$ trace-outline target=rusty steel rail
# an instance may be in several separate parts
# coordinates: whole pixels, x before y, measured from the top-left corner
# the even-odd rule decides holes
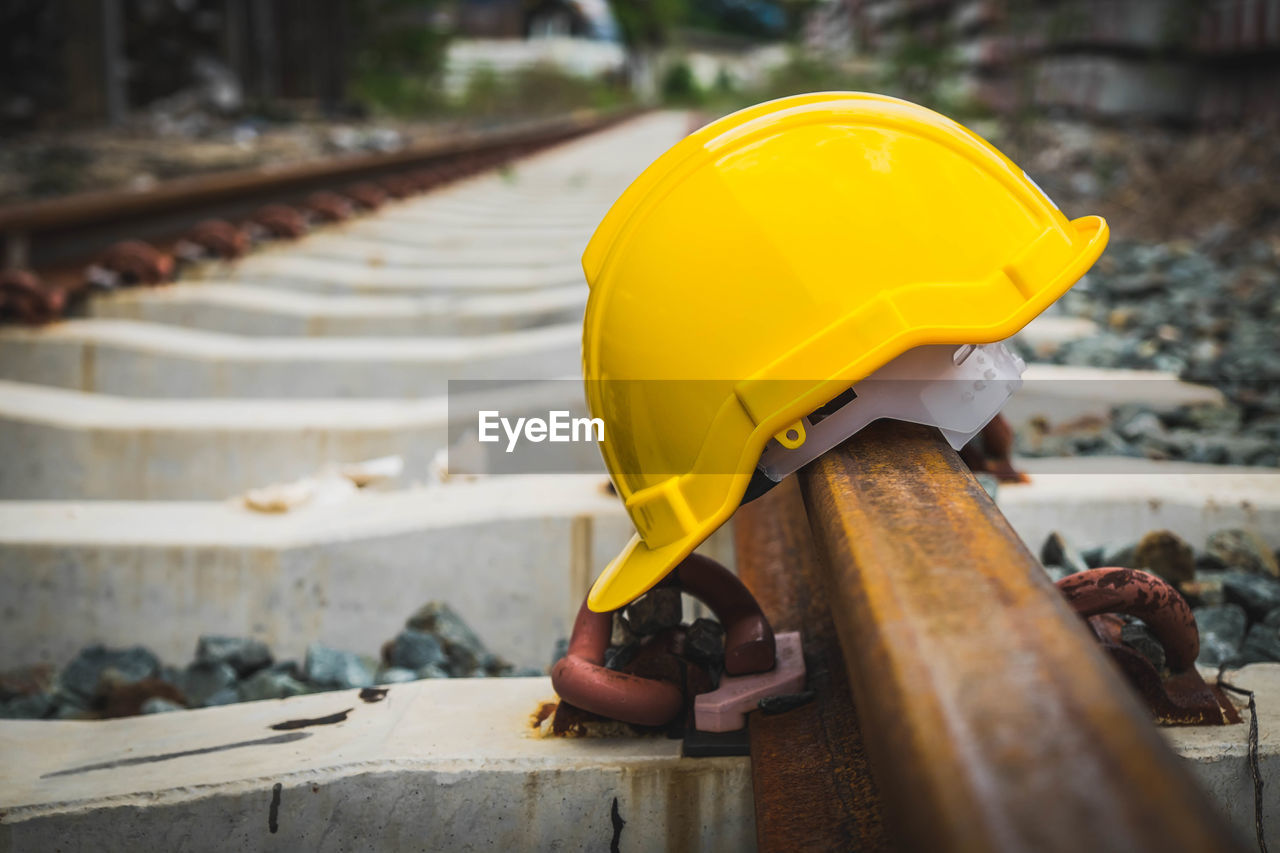
[[[934,429],[887,421],[874,424],[800,472],[798,491],[781,487],[738,515],[737,538],[743,578],[781,630],[796,622],[806,633],[806,654],[814,661],[816,700],[803,719],[752,717],[751,736],[760,849],[893,849],[1011,851],[1188,851],[1241,849],[1231,829],[1154,727],[1151,718],[961,460]]]
[[[0,226],[5,256],[3,266],[43,269],[86,259],[112,242],[129,238],[154,241],[173,238],[208,218],[239,219],[270,202],[299,203],[311,193],[348,183],[375,180],[480,156],[493,155],[514,156],[602,128],[636,114],[635,109],[608,113],[583,112],[565,117],[521,123],[495,130],[467,132],[389,153],[346,156],[271,168],[257,168],[174,179],[142,191],[102,191],[0,207]]]
[[[893,849],[886,829],[878,786],[869,766],[862,732],[850,698],[846,669],[796,478],[790,476],[769,492],[738,510],[733,525],[738,572],[776,631],[801,630],[809,688],[814,694],[813,701],[785,714],[770,716],[752,713],[748,726],[759,851],[826,850],[886,851]]]

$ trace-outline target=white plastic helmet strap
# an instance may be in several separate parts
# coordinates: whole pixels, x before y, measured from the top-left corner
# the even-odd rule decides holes
[[[897,357],[854,386],[855,398],[834,412],[821,418],[807,417],[802,420],[804,440],[798,447],[788,448],[771,438],[757,466],[776,483],[878,419],[888,418],[938,427],[954,449],[959,450],[996,416],[1009,397],[1021,386],[1025,363],[1001,343],[982,345],[931,345],[914,348]]]

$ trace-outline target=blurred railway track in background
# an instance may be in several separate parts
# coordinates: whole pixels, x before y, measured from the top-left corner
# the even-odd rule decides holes
[[[465,133],[387,153],[371,153],[176,179],[141,190],[118,190],[79,194],[0,207],[0,237],[3,241],[3,272],[0,281],[0,315],[36,323],[59,315],[90,286],[110,287],[157,283],[173,279],[175,262],[238,257],[256,242],[293,239],[318,224],[333,224],[376,209],[389,199],[406,198],[575,137],[601,129],[638,113],[634,109],[605,113],[582,112],[566,116]],[[96,279],[85,277],[85,266],[97,263]]]

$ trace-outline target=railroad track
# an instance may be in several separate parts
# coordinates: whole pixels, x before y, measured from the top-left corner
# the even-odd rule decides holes
[[[933,429],[883,422],[868,428],[773,492],[742,509],[735,519],[740,574],[779,629],[803,629],[816,702],[790,715],[757,718],[750,728],[760,849],[1083,850],[1245,850],[1152,724],[1152,719],[960,459]]]
[[[776,630],[802,631],[814,702],[778,716],[754,715],[749,729],[758,844],[762,850],[1232,850],[1232,833],[1155,730],[1145,709],[961,461],[934,431],[898,424],[871,427],[739,512],[734,521],[738,571]],[[0,485],[6,498],[220,501],[248,485],[306,475],[325,463],[396,451],[420,474],[443,441],[438,380],[460,366],[477,368],[493,335],[504,339],[493,375],[529,368],[542,379],[558,376],[577,361],[562,328],[576,323],[586,294],[571,268],[589,227],[620,185],[541,207],[554,189],[572,185],[573,164],[566,155],[524,188],[487,179],[318,232],[301,243],[276,242],[234,265],[194,266],[171,288],[122,290],[85,307],[92,319],[42,332],[0,332],[5,378],[0,427],[28,452],[0,464]],[[248,216],[265,201],[293,201],[292,220],[332,218],[332,198],[306,198],[341,181],[382,180],[384,192],[420,190],[612,123],[614,118],[575,121],[388,159],[303,170],[260,183],[213,182],[200,192],[168,190],[121,212],[120,235],[149,235],[162,256],[177,251],[185,227],[220,210]],[[0,211],[0,230],[65,292],[58,276],[80,275],[68,258],[107,239],[113,207],[104,202],[79,209],[53,203],[35,218]],[[593,541],[576,526],[569,597],[585,594]],[[648,158],[670,143],[674,124],[665,118],[635,141]],[[466,340],[466,348],[434,350],[412,339],[439,333]],[[287,209],[256,217],[255,230],[286,229]],[[143,282],[153,270],[145,264],[107,271]],[[594,150],[596,170],[620,181],[603,152]],[[341,631],[360,634],[368,625],[347,613]],[[485,577],[485,593],[512,577],[504,572]],[[364,570],[363,555],[348,555],[344,571]],[[478,565],[514,559],[499,548]],[[479,622],[511,619],[501,605]],[[217,256],[218,235],[210,232],[204,252]],[[445,584],[456,572],[445,566],[432,579]],[[111,451],[85,460],[94,441]],[[482,532],[472,549],[494,546]]]
[[[502,164],[535,151],[604,128],[635,114],[631,111],[584,113],[463,133],[396,151],[174,179],[144,191],[102,191],[0,207],[0,230],[4,272],[0,274],[0,316],[41,323],[59,316],[89,288],[154,284],[174,278],[176,261],[237,258],[255,243],[295,239],[315,225],[336,223],[378,208],[389,199],[403,199]],[[86,278],[85,265],[97,263],[96,270]]]

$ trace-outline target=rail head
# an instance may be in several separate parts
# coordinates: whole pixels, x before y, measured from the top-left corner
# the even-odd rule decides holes
[[[906,849],[1007,851],[1176,851],[1233,849],[1238,844],[1229,827],[1152,724],[1147,714],[971,473],[935,429],[884,420],[866,429],[800,472],[800,484],[870,762],[896,844]]]

